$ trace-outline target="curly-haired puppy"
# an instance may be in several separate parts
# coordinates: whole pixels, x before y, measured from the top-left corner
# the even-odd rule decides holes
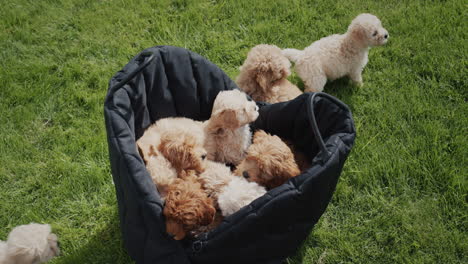
[[[46,224],[42,224],[30,223],[32,224],[17,226],[11,231],[6,242],[0,241],[0,264],[35,264],[44,263],[59,255],[60,251],[58,244],[58,239],[56,235],[52,233],[50,225]]]
[[[290,74],[290,68],[291,64],[289,60],[281,53],[281,49],[274,45],[260,44],[251,49],[246,59],[240,69],[240,73],[236,80],[237,85],[245,92],[251,96],[256,101],[260,101],[272,103],[287,101],[293,99],[302,94],[301,90],[286,79]]]
[[[256,199],[262,196],[266,193],[266,189],[254,182],[250,182],[245,179],[241,177],[234,177],[227,185],[222,188],[219,194],[218,199],[218,203],[220,210],[221,208],[222,215],[226,217],[236,212],[242,208],[246,206]]]
[[[216,201],[216,206],[220,209],[223,216],[228,216],[249,204],[254,200],[266,193],[265,188],[253,182],[247,182],[244,178],[233,175],[229,167],[221,163],[213,162],[208,160],[206,166],[206,171],[199,175],[199,179],[202,184],[203,188],[208,195]]]
[[[150,128],[159,134],[160,140],[157,150],[170,162],[176,171],[178,176],[189,174],[193,171],[198,174],[204,171],[204,161],[207,155],[207,152],[204,147],[205,137],[205,133],[202,127],[202,123],[187,118],[179,117],[174,118],[165,118],[159,120]]]
[[[321,92],[327,80],[334,80],[346,76],[359,85],[362,85],[362,71],[368,61],[368,52],[370,47],[383,45],[387,42],[389,35],[387,30],[381,26],[381,22],[376,16],[369,14],[360,14],[350,24],[346,33],[341,35],[335,34],[318,40],[302,51],[291,49],[287,49],[283,50],[283,54],[296,63],[295,68],[296,72],[303,81],[307,92]]]
[[[277,136],[267,134],[264,130],[260,130],[255,132],[252,145],[248,149],[246,157],[236,169],[235,174],[245,177],[247,180],[258,183],[259,185],[264,186],[268,189],[274,188],[281,185],[289,179],[300,174],[300,170],[291,149]]]
[[[154,129],[147,129],[141,138],[136,142],[141,156],[146,164],[146,167],[151,177],[153,182],[156,186],[161,197],[164,201],[166,195],[168,186],[178,177],[177,172],[172,165],[157,149],[160,142],[160,138],[159,134],[154,131]]]
[[[206,138],[204,146],[208,154],[208,159],[219,162],[236,165],[240,163],[244,157],[246,150],[251,143],[251,133],[249,123],[255,121],[259,114],[257,104],[253,101],[249,101],[246,94],[236,89],[235,90],[223,91],[219,93],[215,99],[210,119],[203,123]]]
[[[207,195],[212,198],[217,202],[220,193],[222,188],[228,184],[234,177],[238,177],[232,174],[230,167],[229,167],[222,163],[216,162],[210,160],[206,160],[205,167],[205,171],[199,175],[199,180],[202,184],[202,186]]]
[[[176,179],[168,188],[163,213],[166,219],[166,232],[172,236],[176,240],[181,240],[189,233],[203,226],[208,225],[213,222],[216,211],[213,201],[203,190],[200,184],[195,177],[189,176],[184,179]]]

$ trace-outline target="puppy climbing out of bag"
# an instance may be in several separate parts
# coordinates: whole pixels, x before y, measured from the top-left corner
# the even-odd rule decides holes
[[[327,80],[334,80],[342,77],[347,76],[360,87],[363,83],[362,76],[362,71],[368,61],[368,52],[370,47],[384,45],[388,41],[389,35],[387,30],[381,26],[381,22],[376,16],[369,14],[360,14],[350,24],[345,34],[335,34],[316,41],[302,51],[294,49],[284,49],[282,53],[295,63],[295,70],[304,83],[306,92],[321,92],[326,84]]]
[[[287,77],[291,74],[290,70],[291,64],[289,60],[281,53],[281,49],[273,45],[261,44],[252,48],[249,52],[246,59],[240,69],[240,73],[236,80],[236,84],[256,101],[272,103],[287,101],[293,99],[302,94],[302,91],[292,83],[288,81]]]
[[[251,133],[249,124],[257,119],[259,114],[258,107],[254,101],[249,101],[246,94],[236,89],[235,90],[223,91],[219,92],[214,102],[210,119],[204,122],[203,125],[206,137],[204,146],[208,154],[207,158],[210,160],[235,165],[239,164],[245,156],[245,152],[251,143]]]

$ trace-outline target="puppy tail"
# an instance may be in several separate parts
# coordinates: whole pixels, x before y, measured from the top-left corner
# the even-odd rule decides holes
[[[295,49],[284,49],[283,51],[282,49],[282,54],[287,57],[290,61],[297,62],[297,61],[302,55],[303,51],[302,51]]]

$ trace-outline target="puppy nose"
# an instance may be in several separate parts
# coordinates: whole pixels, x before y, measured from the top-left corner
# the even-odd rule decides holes
[[[385,34],[384,37],[386,40],[388,38],[388,34]]]
[[[244,178],[248,179],[249,177],[249,176],[248,172],[244,171],[242,175],[243,175]]]

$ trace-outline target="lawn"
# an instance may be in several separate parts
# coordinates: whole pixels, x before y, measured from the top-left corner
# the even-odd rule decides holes
[[[358,134],[354,148],[345,166],[331,204],[296,255],[287,260],[289,264],[310,263],[468,263],[467,204],[468,182],[467,143],[468,125],[467,42],[468,22],[466,1],[399,1],[395,0],[331,1],[271,1],[266,0],[190,1],[45,0],[41,1],[2,1],[0,11],[0,236],[3,240],[14,226],[31,222],[50,223],[60,238],[63,255],[51,263],[132,263],[122,246],[114,187],[111,178],[103,113],[103,104],[109,79],[142,49],[157,45],[172,45],[184,47],[205,56],[234,79],[249,49],[260,42],[301,49],[321,37],[345,31],[350,21],[359,13],[369,12],[378,16],[391,35],[387,46],[370,49],[369,64],[363,72],[364,86],[355,88],[346,78],[326,85],[325,90],[351,106]],[[296,76],[291,76],[292,82],[302,85]]]

